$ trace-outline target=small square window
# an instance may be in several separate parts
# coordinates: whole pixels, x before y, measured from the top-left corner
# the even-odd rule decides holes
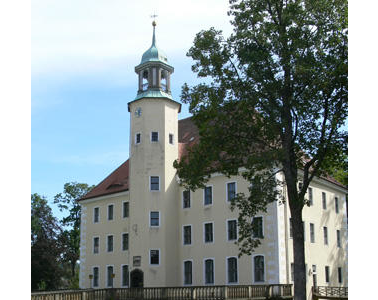
[[[159,191],[159,177],[157,176],[151,176],[150,179],[150,190],[153,191]]]
[[[174,135],[173,134],[169,134],[169,143],[172,144],[174,143]]]
[[[150,250],[150,264],[153,265],[159,265],[159,250]]]
[[[158,132],[151,132],[151,142],[158,142]]]

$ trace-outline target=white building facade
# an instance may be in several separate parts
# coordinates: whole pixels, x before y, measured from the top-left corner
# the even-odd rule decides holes
[[[178,120],[181,104],[173,100],[170,91],[170,77],[174,70],[168,63],[167,56],[156,45],[154,27],[152,47],[143,54],[142,61],[135,69],[139,79],[137,98],[129,103],[130,121],[130,158],[79,201],[82,208],[80,266],[80,288],[191,286],[240,284],[238,285],[293,283],[292,273],[293,255],[290,225],[290,211],[287,204],[271,203],[266,212],[255,217],[260,226],[255,234],[262,237],[262,243],[251,256],[244,255],[238,258],[238,247],[235,243],[238,236],[237,222],[238,210],[230,211],[230,199],[238,192],[248,193],[248,183],[240,176],[228,178],[221,174],[213,174],[205,189],[188,192],[180,187],[173,164],[174,160],[179,159],[189,146],[198,141],[198,130],[190,118]],[[347,239],[346,188],[332,180],[317,178],[311,182],[308,193],[312,205],[303,209],[305,236],[305,252],[307,272],[307,286],[308,292],[315,281],[317,285],[348,286],[347,263]]]

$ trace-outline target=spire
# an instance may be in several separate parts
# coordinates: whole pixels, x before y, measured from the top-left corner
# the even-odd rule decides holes
[[[156,44],[155,31],[156,24],[155,19],[152,23],[153,29],[153,34],[152,43],[152,47],[156,47]]]

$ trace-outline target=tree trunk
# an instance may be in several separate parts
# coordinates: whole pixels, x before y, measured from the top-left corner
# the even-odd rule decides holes
[[[291,209],[291,214],[293,234],[293,245],[294,267],[294,300],[306,300],[306,281],[305,262],[304,239],[303,227],[302,214],[302,209]]]

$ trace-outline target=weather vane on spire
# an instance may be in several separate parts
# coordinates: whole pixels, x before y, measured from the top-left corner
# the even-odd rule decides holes
[[[152,23],[152,24],[155,28],[156,24],[155,18],[159,15],[156,15],[155,12],[152,16],[151,14],[151,18],[153,18],[154,19]]]

